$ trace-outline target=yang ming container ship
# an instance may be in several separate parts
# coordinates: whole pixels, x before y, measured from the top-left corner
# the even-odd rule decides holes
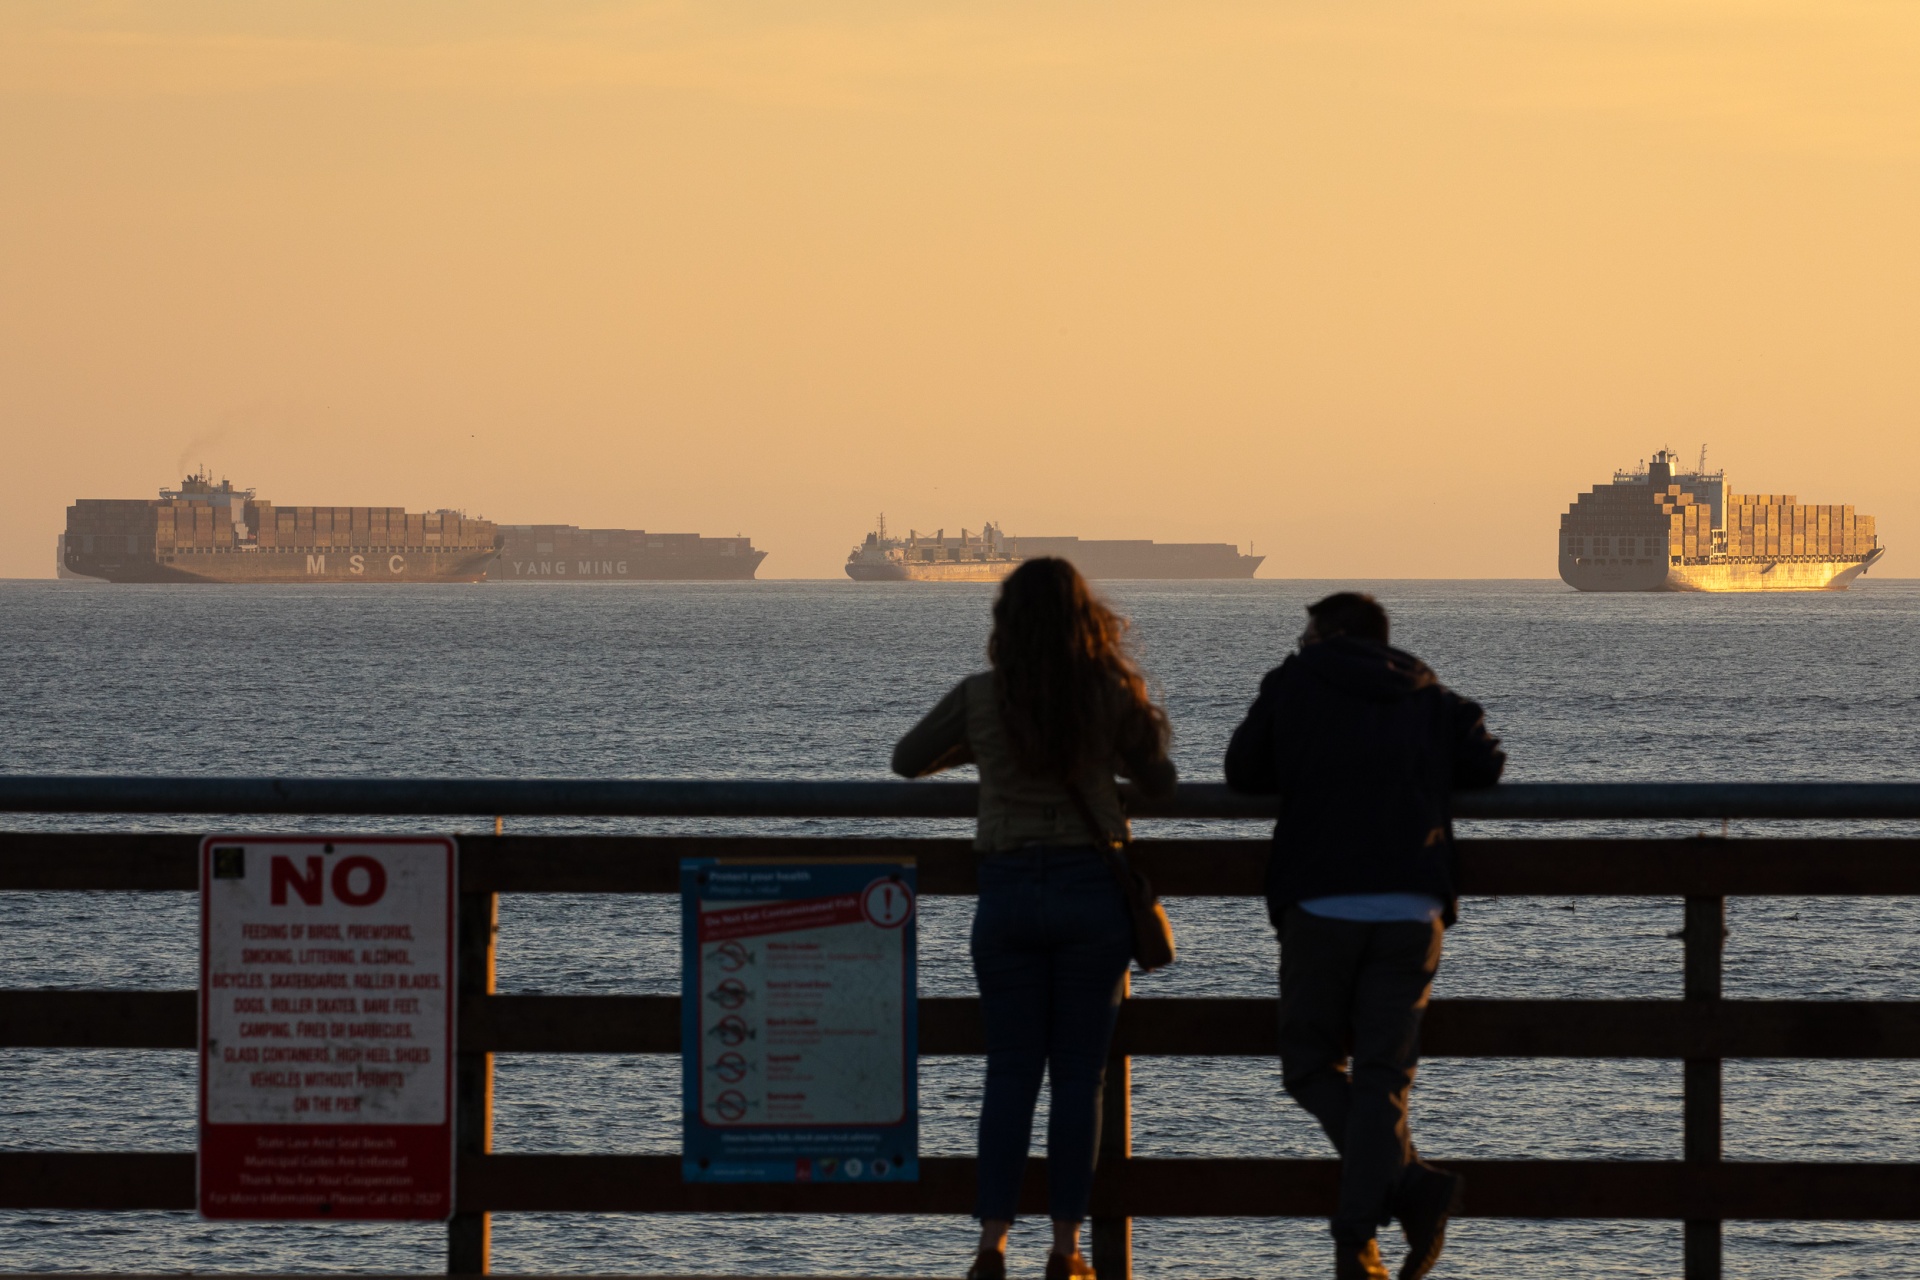
[[[415,514],[396,507],[278,507],[224,480],[217,487],[206,473],[187,477],[178,489],[162,489],[158,500],[80,499],[68,508],[66,533],[59,543],[63,575],[130,583],[469,582],[481,580],[498,547],[496,525],[449,509]]]
[[[587,529],[563,525],[502,525],[501,550],[486,572],[489,581],[750,580],[767,553],[754,548],[749,537],[706,537],[694,534],[667,534],[625,529]]]
[[[1873,517],[1857,515],[1852,506],[1799,504],[1793,494],[1731,494],[1722,471],[1706,472],[1704,449],[1697,467],[1683,472],[1676,456],[1663,450],[1640,470],[1616,473],[1612,482],[1580,495],[1561,519],[1558,551],[1560,576],[1581,591],[1685,591],[1732,592],[1842,590],[1883,556]]]
[[[999,581],[1028,557],[1055,556],[1072,561],[1085,576],[1096,579],[1222,579],[1251,578],[1264,557],[1241,554],[1233,544],[1213,543],[1160,544],[1145,540],[1089,540],[1060,536],[1010,538],[989,522],[977,536],[962,528],[958,539],[949,539],[941,529],[929,537],[911,529],[905,540],[889,536],[882,516],[876,530],[851,551],[845,567],[849,577],[862,581]]]

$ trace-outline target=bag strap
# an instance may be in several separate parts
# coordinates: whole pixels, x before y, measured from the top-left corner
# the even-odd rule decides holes
[[[1062,784],[1087,829],[1106,850],[1124,852],[1132,842],[1124,835],[1117,837],[1099,822],[1085,794],[1076,782],[1069,778],[1063,779]]]

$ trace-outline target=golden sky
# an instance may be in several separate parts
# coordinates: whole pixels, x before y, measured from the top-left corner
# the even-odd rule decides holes
[[[769,554],[762,576],[831,576],[878,511],[894,526],[1253,543],[1271,577],[1553,576],[1556,520],[1575,492],[1662,446],[1709,453],[1738,490],[1785,491],[1874,513],[1898,575],[1920,522],[1920,6],[1905,1],[1570,0],[904,3],[119,2],[0,6],[0,422],[12,475],[0,520],[0,576],[48,576],[65,505],[77,497],[148,497],[199,462],[281,504],[455,506],[496,519],[751,535]]]

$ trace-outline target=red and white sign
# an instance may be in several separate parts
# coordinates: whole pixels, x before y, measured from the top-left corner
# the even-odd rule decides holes
[[[913,914],[914,894],[898,877],[889,876],[876,879],[861,894],[861,912],[868,923],[884,929],[901,928]]]
[[[451,838],[207,837],[201,847],[202,925],[199,1207],[205,1217],[239,1219],[445,1219],[452,1213],[452,1120],[456,845]]]

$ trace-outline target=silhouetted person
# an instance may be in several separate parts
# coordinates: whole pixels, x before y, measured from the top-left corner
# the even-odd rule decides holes
[[[1340,1280],[1386,1280],[1375,1233],[1397,1217],[1409,1242],[1401,1280],[1424,1277],[1440,1256],[1446,1222],[1459,1200],[1463,1180],[1420,1160],[1411,1141],[1407,1105],[1417,1066],[1420,1023],[1456,906],[1450,799],[1452,791],[1496,784],[1505,762],[1477,704],[1448,691],[1419,659],[1388,646],[1388,616],[1369,596],[1340,592],[1311,605],[1299,650],[1263,679],[1257,699],[1229,744],[1224,770],[1233,790],[1282,798],[1266,885],[1269,913],[1280,939],[1280,1052],[1286,1089],[1317,1119],[1342,1157],[1340,1197],[1332,1225]]]
[[[962,680],[894,748],[892,769],[911,778],[972,762],[980,771],[978,901],[970,944],[987,1036],[987,1076],[979,1130],[977,1206],[983,1232],[968,1280],[1004,1280],[1006,1238],[1015,1214],[1043,1073],[1052,1081],[1047,1148],[1053,1243],[1044,1274],[1050,1280],[1093,1274],[1078,1245],[1096,1163],[1105,1064],[1133,946],[1131,916],[1099,847],[1127,829],[1115,773],[1151,796],[1170,793],[1175,783],[1166,717],[1149,699],[1143,678],[1122,647],[1126,623],[1094,596],[1071,563],[1055,558],[1028,559],[1004,581],[994,607],[988,671]]]

